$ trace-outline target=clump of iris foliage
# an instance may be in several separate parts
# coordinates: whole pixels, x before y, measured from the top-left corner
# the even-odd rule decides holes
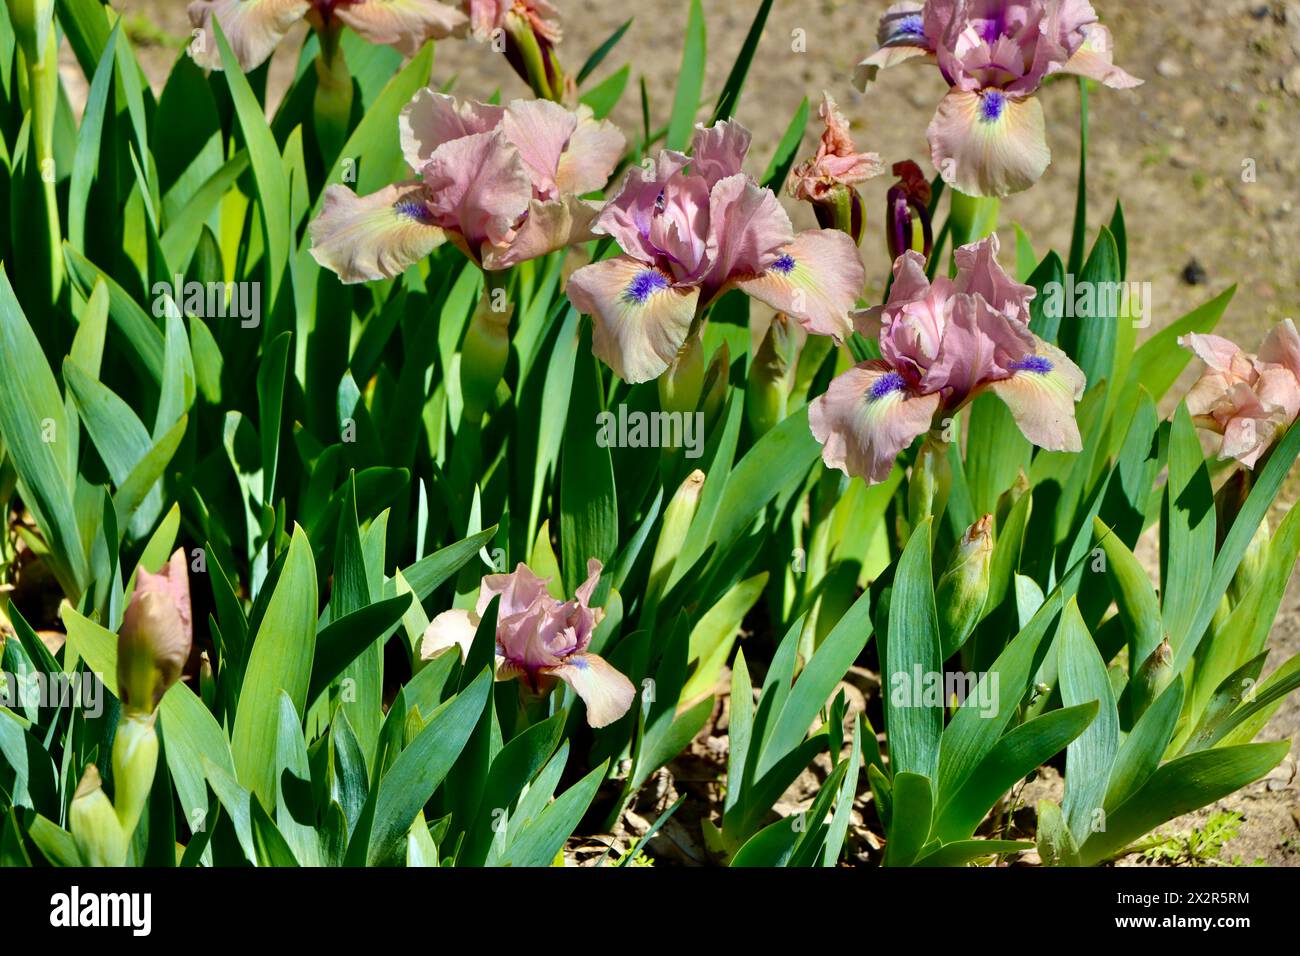
[[[1085,151],[1089,87],[1140,96],[1087,2],[1035,0],[985,20],[956,0],[890,6],[857,83],[904,58],[937,62],[950,86],[928,131],[936,178],[899,156],[885,217],[868,215],[856,186],[885,165],[856,146],[831,97],[800,107],[780,141],[750,143],[743,90],[772,1],[762,0],[735,64],[706,64],[725,84],[705,103],[706,34],[699,0],[691,0],[676,92],[649,91],[626,65],[596,84],[592,71],[619,51],[625,24],[577,68],[548,2],[201,0],[190,7],[196,35],[154,96],[115,12],[95,0],[8,0],[0,15],[0,494],[6,524],[0,543],[0,860],[6,865],[552,865],[572,838],[616,834],[641,789],[706,727],[727,741],[723,796],[682,815],[718,864],[836,866],[852,823],[882,836],[884,865],[962,865],[1036,850],[1045,865],[1094,865],[1122,855],[1158,826],[1265,776],[1290,745],[1251,741],[1300,679],[1300,658],[1263,675],[1268,633],[1300,549],[1300,518],[1269,513],[1300,447],[1300,338],[1281,326],[1253,356],[1210,334],[1232,299],[1231,288],[1141,342],[1128,298],[1099,296],[1063,315],[1053,290],[1122,288],[1130,274],[1124,214],[1089,227],[1084,162],[1076,196],[1038,196],[1075,218],[1070,250],[1040,254],[1022,232],[999,263],[997,197],[1034,186],[1048,162],[1040,84],[1076,81]],[[511,92],[460,89],[436,70],[436,46],[477,42]],[[1038,805],[1035,827],[1011,829],[1013,791],[1048,762],[1064,769],[1064,801]],[[287,93],[267,118],[267,57],[300,18],[312,26]],[[803,813],[783,817],[772,808],[814,761],[823,783]],[[64,39],[90,87],[78,118],[54,64]],[[882,675],[864,713],[841,683],[855,664]],[[1196,352],[1207,370],[1184,403],[1168,393]],[[781,202],[811,202],[821,228],[795,234]],[[979,50],[993,42],[1023,54],[1023,72],[992,67]],[[640,126],[620,130],[607,119],[621,98],[640,96]],[[655,844],[621,837],[604,862],[642,861]],[[626,421],[654,421],[676,439],[635,439]],[[1133,554],[1144,536],[1158,544],[1155,580]],[[862,301],[867,275],[890,280],[885,303]],[[1219,457],[1205,456],[1197,426],[1223,435]]]

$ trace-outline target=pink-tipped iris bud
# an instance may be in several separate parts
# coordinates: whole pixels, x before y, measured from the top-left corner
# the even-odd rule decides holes
[[[159,574],[152,574],[142,568],[138,571],[135,588],[124,617],[118,640],[117,675],[119,696],[128,712],[149,713],[154,711],[165,693],[179,678],[192,647],[192,618],[185,553],[178,549]]]

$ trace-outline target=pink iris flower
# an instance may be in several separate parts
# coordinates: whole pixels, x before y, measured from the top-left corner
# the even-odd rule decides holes
[[[1215,335],[1191,334],[1180,338],[1178,343],[1190,349],[1205,362],[1207,367],[1186,396],[1187,407],[1197,424],[1222,435],[1220,459],[1234,458],[1247,468],[1253,468],[1259,459],[1300,414],[1300,337],[1291,319],[1286,319],[1270,332],[1261,345],[1258,354],[1247,353],[1228,339]]]
[[[726,120],[708,128],[697,126],[690,155],[665,149],[655,161],[633,168],[593,224],[593,232],[612,236],[623,254],[577,269],[568,282],[568,296],[576,307],[593,318],[593,351],[625,381],[635,383],[656,378],[670,367],[705,308],[727,290],[738,288],[799,322],[808,331],[843,339],[853,330],[850,315],[866,277],[855,244],[847,234],[833,229],[810,230],[794,235],[790,220],[771,190],[759,186],[741,168],[751,140],[748,129]]]
[[[636,692],[630,681],[601,657],[587,651],[594,631],[603,616],[602,610],[588,606],[603,568],[595,558],[588,560],[588,579],[578,587],[573,601],[559,601],[549,594],[546,581],[521,563],[510,573],[484,576],[475,610],[455,609],[439,614],[426,630],[421,647],[421,657],[428,661],[456,647],[465,659],[481,618],[494,597],[501,596],[497,615],[496,680],[519,679],[534,693],[543,692],[558,679],[569,685],[586,704],[588,724],[598,729],[620,719],[630,707]]]
[[[464,34],[469,20],[464,12],[434,0],[196,0],[187,6],[191,25],[202,31],[202,43],[190,43],[190,53],[200,66],[220,70],[222,65],[212,26],[214,18],[218,20],[234,54],[245,71],[256,68],[268,58],[278,44],[300,19],[307,19],[318,32],[331,28],[334,21],[350,27],[370,42],[393,46],[405,55],[413,55],[429,40]]]
[[[1061,351],[1029,331],[1029,302],[1035,290],[1012,280],[997,263],[998,239],[992,236],[956,250],[957,276],[926,279],[924,256],[910,249],[896,260],[888,303],[855,315],[863,335],[878,334],[882,359],[864,362],[832,380],[826,393],[809,404],[809,421],[827,465],[874,483],[886,480],[900,451],[987,389],[1005,402],[1027,440],[1047,450],[1079,451],[1082,446],[1074,412],[1085,385],[1084,373]]]
[[[400,118],[401,145],[408,165],[421,176],[360,197],[343,185],[331,185],[324,194],[322,211],[310,226],[313,257],[347,283],[392,278],[448,240],[485,269],[498,270],[592,237],[589,228],[600,207],[579,197],[602,188],[623,153],[625,138],[610,122],[595,120],[587,106],[571,112],[552,102],[515,100],[507,107],[464,101],[424,88],[405,107]]]
[[[1142,83],[1112,63],[1112,37],[1087,0],[913,0],[890,5],[878,28],[879,49],[859,64],[854,81],[863,90],[880,69],[920,55],[937,64],[949,88],[927,130],[933,161],[946,183],[973,196],[1003,196],[1026,189],[1040,178],[1050,162],[1042,108],[1034,94],[1047,77],[1059,73],[1079,75],[1121,90]]]

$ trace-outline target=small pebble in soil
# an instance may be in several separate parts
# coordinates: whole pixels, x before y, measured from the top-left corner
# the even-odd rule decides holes
[[[1208,277],[1206,270],[1194,257],[1184,267],[1181,274],[1182,279],[1186,284],[1195,286],[1203,284],[1207,281]]]

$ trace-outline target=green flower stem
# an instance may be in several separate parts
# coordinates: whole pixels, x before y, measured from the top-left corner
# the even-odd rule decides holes
[[[936,530],[945,509],[951,486],[952,476],[947,444],[943,439],[941,430],[932,430],[927,435],[918,453],[908,485],[908,515],[911,528],[916,528],[928,517],[933,517]]]
[[[504,373],[509,353],[509,325],[514,306],[507,296],[510,271],[484,271],[485,285],[483,295],[467,329],[461,351],[460,377],[463,402],[463,422],[477,426],[490,404]]]
[[[953,249],[966,244],[977,241],[993,233],[997,226],[1000,202],[996,197],[971,197],[953,188],[951,192],[950,219],[952,227]]]
[[[354,95],[352,78],[339,42],[339,29],[335,20],[333,25],[317,32],[320,39],[320,52],[315,62],[317,78],[313,117],[315,133],[323,157],[330,162],[336,161],[346,142]]]
[[[21,54],[25,62],[33,125],[33,142],[37,164],[37,173],[41,178],[46,214],[51,301],[57,300],[63,281],[62,238],[56,188],[56,172],[53,143],[59,84],[57,65],[57,44],[55,31],[49,28],[45,33],[45,41],[39,57],[29,58],[25,51]]]

